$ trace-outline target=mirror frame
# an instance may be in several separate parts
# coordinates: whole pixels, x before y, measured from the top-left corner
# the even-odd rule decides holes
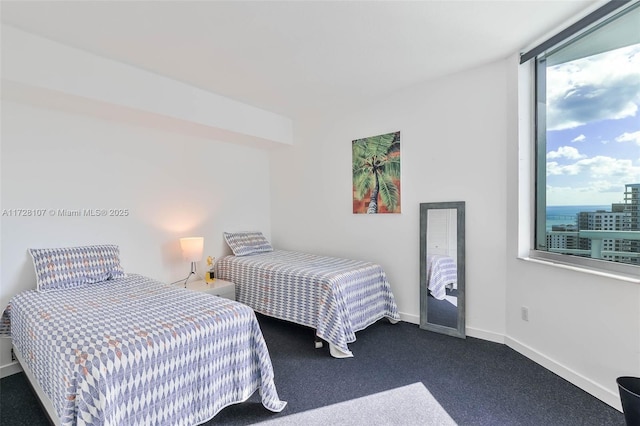
[[[459,201],[456,202],[420,203],[420,328],[427,330],[441,333],[460,338],[466,338],[465,309],[465,201]],[[427,322],[427,309],[428,293],[426,272],[427,266],[426,258],[427,254],[427,220],[429,210],[436,209],[456,209],[457,225],[457,263],[458,315],[457,328],[450,327]]]

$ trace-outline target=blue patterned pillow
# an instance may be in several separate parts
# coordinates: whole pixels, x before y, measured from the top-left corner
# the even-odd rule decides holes
[[[127,276],[120,264],[119,253],[119,247],[115,245],[95,245],[93,246],[41,249],[29,249],[34,263],[37,280],[37,290],[42,291],[76,287],[86,284],[95,283]]]
[[[261,232],[238,232],[232,233],[224,232],[224,238],[231,249],[236,256],[244,256],[257,253],[273,251],[273,248]]]

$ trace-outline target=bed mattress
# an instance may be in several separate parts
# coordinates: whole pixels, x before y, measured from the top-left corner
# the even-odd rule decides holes
[[[226,299],[170,286],[139,275],[131,274],[124,278],[68,289],[48,292],[26,291],[13,297],[2,318],[2,334],[10,333],[14,344],[53,406],[61,424],[130,425],[154,424],[193,425],[207,421],[228,405],[244,401],[259,389],[264,407],[279,412],[286,404],[278,398],[270,357],[254,313],[249,307]]]
[[[356,340],[355,333],[383,318],[387,318],[394,322],[400,319],[395,300],[385,273],[381,266],[370,262],[323,256],[293,251],[275,250],[246,256],[225,256],[217,262],[216,267],[219,278],[232,281],[236,284],[236,299],[263,314],[314,328],[318,336],[337,348],[347,356],[352,355],[347,344]]]

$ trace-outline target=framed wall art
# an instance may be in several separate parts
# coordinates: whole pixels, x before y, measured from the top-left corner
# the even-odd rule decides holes
[[[401,213],[401,172],[400,131],[354,140],[352,142],[353,207],[353,214],[362,214]]]

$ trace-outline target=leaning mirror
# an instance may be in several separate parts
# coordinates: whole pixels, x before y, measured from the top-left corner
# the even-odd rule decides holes
[[[420,328],[462,338],[466,337],[465,328],[465,202],[442,202],[440,203],[420,203]]]

